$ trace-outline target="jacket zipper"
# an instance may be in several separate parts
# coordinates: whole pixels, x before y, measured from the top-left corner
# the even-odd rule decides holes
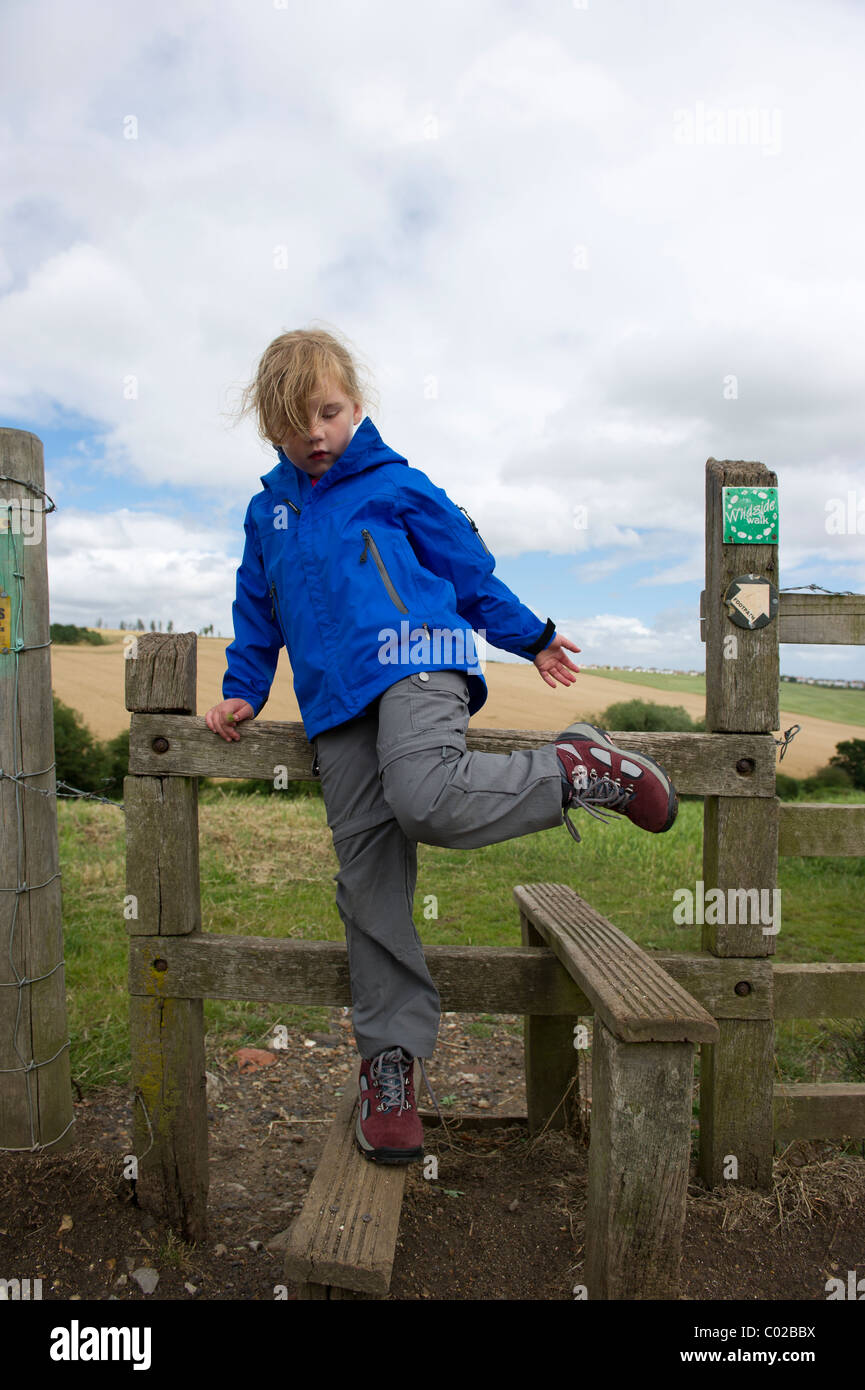
[[[270,586],[271,604],[271,614],[270,612],[271,621],[277,622],[284,641],[284,630],[282,624],[277,591],[275,581],[272,581]]]
[[[460,506],[459,510],[463,512],[470,524],[472,529],[476,535],[486,553],[491,555],[491,553],[480,535],[477,525],[464,507]]]
[[[365,563],[369,550],[378,569],[388,594],[394,604],[401,612],[408,613],[408,609],[397,592],[389,575],[376,545],[368,529],[363,529],[361,533],[365,541],[364,549],[360,557],[360,563]]]
[[[279,601],[275,581],[272,581],[270,586],[271,606],[270,616],[272,622],[277,622],[284,642],[285,637],[279,609]],[[281,500],[289,506],[298,516],[301,514],[300,509],[288,498],[286,497]]]

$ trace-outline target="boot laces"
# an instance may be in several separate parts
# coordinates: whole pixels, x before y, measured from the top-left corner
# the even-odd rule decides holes
[[[381,1097],[379,1108],[382,1112],[394,1109],[399,1111],[410,1108],[406,1095],[406,1079],[411,1062],[400,1047],[381,1053],[374,1058],[370,1067],[370,1078],[379,1090]]]
[[[632,786],[623,787],[619,780],[606,775],[600,777],[593,769],[589,775],[589,781],[587,786],[574,789],[564,813],[564,821],[573,838],[580,843],[581,837],[569,818],[569,811],[578,807],[594,817],[603,821],[609,821],[611,812],[622,814],[636,795],[636,789]]]
[[[370,1076],[374,1084],[379,1088],[382,1098],[379,1109],[385,1111],[392,1109],[402,1110],[411,1108],[406,1096],[406,1082],[413,1060],[405,1054],[400,1047],[376,1055],[370,1066]],[[425,1071],[423,1058],[418,1058],[424,1083],[442,1125],[446,1124]]]

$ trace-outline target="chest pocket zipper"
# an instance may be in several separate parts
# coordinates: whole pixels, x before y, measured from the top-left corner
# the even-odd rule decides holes
[[[381,577],[388,595],[399,611],[405,613],[409,611],[395,588],[376,545],[368,529],[363,529],[361,533],[365,541],[364,549],[360,557],[360,564],[366,563],[367,553],[371,554]]]
[[[271,604],[271,611],[270,613],[271,621],[276,621],[278,625],[284,642],[284,631],[281,619],[281,614],[279,610],[279,601],[275,581],[272,581],[270,586]]]
[[[459,510],[463,512],[470,524],[472,529],[487,555],[491,553],[483,540],[480,534],[477,526],[464,507],[460,506]]]

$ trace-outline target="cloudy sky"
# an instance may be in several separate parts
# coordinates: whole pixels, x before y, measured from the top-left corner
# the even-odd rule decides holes
[[[498,560],[497,572],[541,618],[551,615],[591,662],[703,668],[697,605],[703,582],[704,465],[708,457],[760,460],[780,474],[781,585],[865,591],[865,297],[861,147],[865,7],[857,3],[600,0],[486,0],[358,5],[350,0],[149,0],[147,6],[53,0],[4,0],[1,23],[0,423],[31,430],[45,441],[47,488],[59,507],[48,521],[52,619],[89,624],[152,619],[228,634],[245,507],[276,457],[230,410],[268,341],[284,330],[318,324],[346,334],[371,370],[379,398],[370,414],[386,440],[469,510]],[[865,648],[782,647],[783,672],[863,677]],[[829,533],[826,518],[839,499],[861,532]]]

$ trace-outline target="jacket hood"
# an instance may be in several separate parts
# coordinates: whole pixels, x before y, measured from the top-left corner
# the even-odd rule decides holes
[[[408,466],[408,461],[385,444],[372,420],[367,416],[360,423],[340,458],[329,468],[316,485],[317,490],[347,475],[357,473],[386,464],[398,463]],[[292,491],[302,499],[314,488],[309,475],[292,463],[281,448],[275,448],[280,462],[260,479],[265,488],[275,491]]]

